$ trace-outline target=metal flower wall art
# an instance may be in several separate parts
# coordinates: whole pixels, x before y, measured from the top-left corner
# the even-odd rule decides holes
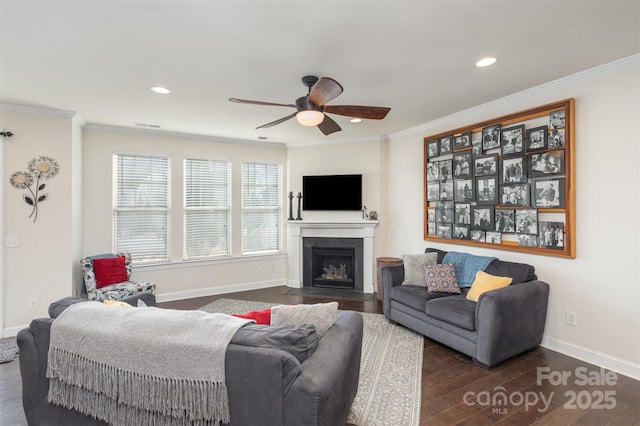
[[[32,159],[28,164],[28,171],[18,171],[13,173],[10,177],[10,184],[18,189],[26,189],[28,193],[22,195],[24,201],[33,208],[28,218],[33,218],[33,222],[37,221],[38,211],[38,203],[45,201],[48,197],[49,193],[42,193],[47,185],[42,181],[55,177],[59,171],[59,163],[54,159],[47,156],[39,156]]]

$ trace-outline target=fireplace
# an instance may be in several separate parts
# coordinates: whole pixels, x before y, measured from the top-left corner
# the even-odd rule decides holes
[[[312,237],[303,239],[303,287],[319,287],[358,290],[363,291],[363,244],[362,239],[354,238],[322,238]]]

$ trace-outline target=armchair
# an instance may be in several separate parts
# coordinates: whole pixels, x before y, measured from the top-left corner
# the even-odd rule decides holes
[[[80,261],[83,273],[83,292],[87,294],[88,300],[104,301],[105,300],[118,300],[122,298],[144,292],[148,292],[155,295],[156,285],[150,282],[136,281],[130,280],[131,270],[131,257],[130,253],[106,253],[98,255],[85,257]]]

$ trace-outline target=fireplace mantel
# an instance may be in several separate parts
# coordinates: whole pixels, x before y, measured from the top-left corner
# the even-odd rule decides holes
[[[298,288],[302,287],[302,278],[303,238],[307,237],[346,238],[363,238],[363,292],[368,293],[375,293],[374,272],[375,267],[373,243],[375,229],[379,221],[360,220],[342,221],[308,221],[287,221],[288,237],[288,259],[289,269],[288,286]]]

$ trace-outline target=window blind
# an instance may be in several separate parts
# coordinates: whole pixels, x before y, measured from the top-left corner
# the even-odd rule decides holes
[[[229,245],[230,197],[230,163],[226,161],[193,159],[184,159],[184,198],[185,209],[184,218],[185,240],[184,259],[198,259],[219,256],[226,256],[230,254]]]
[[[281,219],[281,166],[277,164],[246,162],[242,164],[242,239],[243,245],[242,250],[243,254],[271,253],[280,251]]]
[[[114,180],[114,211],[113,215],[114,227],[114,252],[130,252],[134,263],[169,261],[169,225],[170,209],[169,158],[160,156],[125,154],[115,154],[113,158]]]

